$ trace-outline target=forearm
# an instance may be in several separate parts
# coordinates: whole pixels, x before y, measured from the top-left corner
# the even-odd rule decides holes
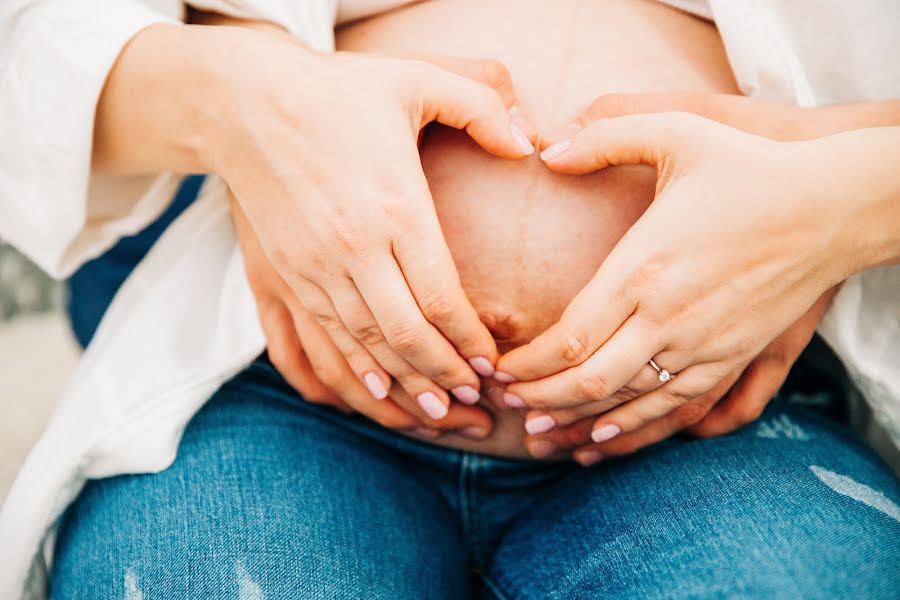
[[[825,136],[848,131],[867,128],[896,126],[900,125],[900,100],[888,100],[834,105],[820,107],[799,109],[804,115],[803,120],[808,123],[816,137]]]
[[[819,141],[827,151],[820,164],[825,186],[830,192],[831,201],[844,205],[841,233],[836,247],[841,255],[839,259],[847,276],[875,267],[900,263],[900,126],[863,129],[839,134]]]
[[[182,173],[195,172],[217,172],[218,156],[239,121],[241,77],[260,66],[254,63],[264,60],[266,48],[261,54],[255,51],[271,37],[244,27],[185,25],[165,25],[150,26],[136,35],[122,51],[109,74],[97,106],[92,155],[92,169],[115,174],[134,174],[170,171]],[[292,50],[306,53],[298,45],[292,44]],[[276,31],[275,26],[262,26]]]

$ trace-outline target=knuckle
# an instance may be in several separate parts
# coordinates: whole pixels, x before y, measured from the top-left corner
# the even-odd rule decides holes
[[[680,407],[677,412],[677,421],[681,427],[687,427],[695,424],[701,421],[708,413],[708,407],[698,402],[689,402]]]
[[[362,344],[368,347],[378,345],[384,341],[384,336],[380,328],[377,324],[369,322],[364,322],[352,326],[350,330],[352,336]]]
[[[578,381],[578,390],[582,397],[589,399],[598,401],[607,398],[610,394],[609,386],[604,377],[595,374],[581,376]]]
[[[362,258],[366,256],[366,237],[362,235],[358,228],[346,222],[333,223],[331,227],[331,238],[335,246],[343,255],[358,258]]]
[[[572,333],[565,336],[561,350],[561,358],[568,364],[581,364],[591,355],[588,349],[583,334]]]
[[[622,403],[630,401],[640,396],[644,393],[628,385],[621,388],[611,395],[618,403]]]
[[[455,311],[454,303],[444,293],[434,293],[424,298],[421,307],[423,314],[427,320],[433,323],[446,323],[451,319]]]
[[[314,314],[315,321],[325,330],[330,333],[340,330],[344,327],[343,323],[337,315],[333,313],[326,313],[318,312]]]
[[[492,58],[478,60],[478,65],[479,75],[479,79],[489,85],[495,88],[501,88],[506,86],[511,83],[511,76],[507,67],[500,60]]]
[[[667,414],[676,410],[686,405],[690,398],[682,392],[674,389],[669,389],[661,396],[667,410],[664,412]]]
[[[402,354],[413,355],[420,353],[423,349],[425,337],[424,333],[421,328],[407,324],[395,326],[386,336],[388,344]]]

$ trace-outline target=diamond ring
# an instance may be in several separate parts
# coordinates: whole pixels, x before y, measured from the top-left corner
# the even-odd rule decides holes
[[[659,381],[664,383],[670,380],[670,379],[675,376],[665,369],[659,367],[656,362],[652,359],[650,359],[649,364],[658,374]]]

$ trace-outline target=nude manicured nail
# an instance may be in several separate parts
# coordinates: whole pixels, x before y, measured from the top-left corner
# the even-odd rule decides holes
[[[388,396],[388,392],[381,380],[374,372],[369,372],[364,375],[364,382],[369,391],[375,398],[380,400],[385,398]]]
[[[488,434],[487,430],[481,427],[473,426],[469,427],[463,428],[457,431],[460,435],[469,439],[478,440],[483,440]]]
[[[485,357],[480,356],[468,359],[468,362],[473,369],[482,377],[492,377],[495,373],[495,369],[491,362]]]
[[[428,416],[432,419],[439,420],[446,416],[449,410],[433,392],[423,392],[417,396],[417,401]]]
[[[503,394],[504,403],[509,407],[514,408],[526,408],[526,405],[522,399],[518,396],[511,393],[507,392]]]
[[[496,371],[493,376],[498,381],[502,383],[513,383],[517,381],[515,377],[505,372],[500,371]]]
[[[466,385],[456,387],[451,390],[452,394],[459,400],[465,404],[470,405],[476,404],[480,398],[479,392],[475,388]]]
[[[583,466],[587,467],[595,464],[603,460],[604,458],[603,454],[597,451],[584,451],[586,452],[579,453],[575,455],[575,460]]]
[[[546,440],[537,440],[530,443],[528,446],[529,453],[535,458],[544,458],[556,452],[557,448],[555,444]]]
[[[535,149],[523,131],[515,123],[510,125],[511,132],[522,152],[527,156],[532,155]]]
[[[555,428],[557,424],[554,418],[549,415],[541,415],[536,417],[526,420],[525,425],[525,429],[529,434],[534,435],[545,433]]]
[[[548,161],[560,156],[568,150],[572,144],[572,139],[567,139],[552,145],[543,150],[540,154],[541,160]]]
[[[594,442],[599,443],[610,440],[621,433],[621,428],[613,424],[608,424],[592,431],[591,437]]]

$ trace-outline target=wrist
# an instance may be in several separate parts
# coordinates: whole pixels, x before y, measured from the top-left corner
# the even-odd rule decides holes
[[[816,141],[824,151],[819,170],[830,202],[839,209],[838,215],[839,233],[835,247],[835,257],[843,279],[871,268],[900,263],[900,180],[897,176],[900,166],[897,150],[900,145],[900,127],[877,127],[843,133]]]

